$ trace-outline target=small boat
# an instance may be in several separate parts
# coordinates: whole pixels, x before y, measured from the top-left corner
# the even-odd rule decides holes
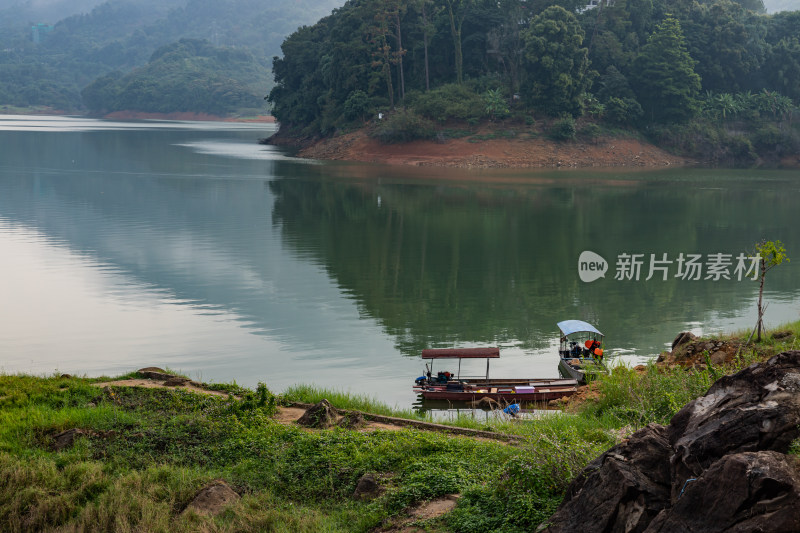
[[[487,398],[498,402],[513,403],[531,403],[544,402],[572,395],[576,392],[578,383],[575,379],[523,378],[489,379],[489,364],[491,359],[499,358],[499,347],[484,348],[442,349],[427,349],[422,351],[422,359],[431,360],[426,366],[426,374],[415,379],[414,390],[427,400],[446,400],[456,402],[474,402]],[[461,377],[461,363],[463,359],[477,359],[487,359],[485,376]],[[457,374],[447,371],[433,372],[433,361],[441,359],[458,359]]]
[[[604,335],[589,323],[578,320],[566,320],[556,324],[561,332],[559,354],[559,372],[563,377],[574,379],[583,384],[591,380],[593,375],[600,373],[607,373],[607,369],[603,361],[603,354],[602,343]]]

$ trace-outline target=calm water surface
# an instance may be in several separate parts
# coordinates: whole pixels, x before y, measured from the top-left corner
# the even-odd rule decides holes
[[[423,347],[501,345],[501,359],[491,365],[494,376],[556,377],[556,321],[575,317],[593,322],[606,334],[608,351],[622,361],[637,362],[656,355],[679,331],[714,332],[753,327],[757,282],[735,280],[735,257],[763,238],[782,240],[793,260],[768,274],[768,326],[800,319],[800,226],[795,222],[800,202],[800,173],[793,171],[660,170],[656,171],[479,171],[404,168],[302,161],[254,141],[272,132],[270,125],[139,121],[119,122],[56,117],[0,117],[0,371],[113,375],[151,365],[169,367],[207,381],[232,381],[252,387],[261,380],[277,391],[300,382],[377,396],[394,405],[407,407],[416,401],[409,384],[422,371],[418,355]],[[731,279],[689,281],[675,276],[680,254],[701,254],[706,269],[710,254],[732,254]],[[610,264],[605,277],[587,284],[578,277],[578,257],[584,249],[596,252]],[[617,258],[623,253],[644,254],[640,280],[615,280]],[[649,281],[650,254],[668,258],[666,282],[658,270]]]

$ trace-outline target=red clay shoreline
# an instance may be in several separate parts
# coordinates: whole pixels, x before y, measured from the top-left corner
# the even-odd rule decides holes
[[[417,166],[470,168],[659,168],[692,166],[697,164],[696,160],[671,154],[653,145],[631,137],[607,137],[588,142],[579,141],[559,142],[538,136],[521,135],[515,138],[510,138],[480,140],[461,138],[438,141],[418,141],[394,144],[383,144],[372,138],[363,129],[342,135],[303,142],[297,155],[304,158]],[[298,140],[278,134],[267,141],[278,146],[298,146]]]

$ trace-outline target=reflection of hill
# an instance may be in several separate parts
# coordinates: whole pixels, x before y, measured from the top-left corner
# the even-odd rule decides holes
[[[729,179],[724,189],[703,189],[695,182],[651,178],[590,181],[561,175],[561,184],[546,186],[358,183],[288,177],[269,182],[276,199],[274,218],[287,242],[303,255],[318,258],[342,287],[360,302],[364,313],[377,318],[405,353],[417,353],[423,347],[461,343],[517,343],[529,349],[541,348],[553,335],[556,321],[571,317],[595,320],[615,345],[656,352],[689,322],[702,321],[717,311],[734,314],[747,305],[757,287],[744,282],[691,282],[682,280],[625,282],[613,280],[616,255],[623,252],[648,253],[740,253],[764,235],[783,239],[789,249],[800,249],[800,230],[784,226],[797,203],[796,194],[784,195],[782,182],[752,188],[753,182]],[[604,255],[611,265],[607,279],[588,285],[577,279],[577,256],[586,248]],[[773,290],[794,290],[789,268],[769,282]]]
[[[173,150],[189,150],[182,147],[164,149],[172,144],[218,137],[235,142],[239,134],[180,131],[143,131],[36,134],[0,133],[0,140],[8,150],[0,168],[0,216],[14,224],[23,224],[78,253],[88,255],[149,286],[166,291],[170,298],[192,305],[237,316],[254,332],[267,334],[299,351],[319,348],[318,339],[329,334],[328,345],[335,348],[340,337],[335,322],[317,311],[321,300],[339,295],[314,264],[300,263],[282,253],[280,243],[274,240],[269,218],[274,198],[264,183],[271,174],[272,161],[249,161],[208,156],[176,157]],[[240,134],[254,147],[253,132]],[[37,160],[35,175],[30,175],[29,164]]]

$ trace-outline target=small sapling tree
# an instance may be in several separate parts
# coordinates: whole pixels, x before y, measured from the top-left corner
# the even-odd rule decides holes
[[[756,244],[756,249],[760,257],[760,282],[758,302],[757,307],[758,315],[756,327],[757,331],[757,342],[761,342],[761,336],[763,328],[763,316],[764,312],[763,301],[763,291],[766,274],[768,271],[784,262],[790,261],[786,254],[786,250],[780,240],[774,241],[762,241]]]

